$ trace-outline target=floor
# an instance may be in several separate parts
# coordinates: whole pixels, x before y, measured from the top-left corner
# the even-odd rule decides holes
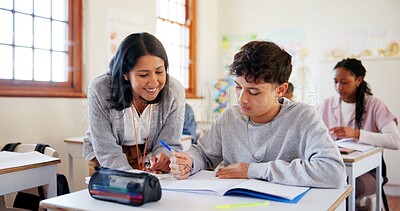
[[[387,196],[389,207],[390,211],[400,211],[400,197]]]

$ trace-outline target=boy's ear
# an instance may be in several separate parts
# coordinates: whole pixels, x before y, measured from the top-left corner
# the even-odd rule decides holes
[[[278,86],[276,90],[277,90],[277,97],[282,97],[286,92],[288,88],[288,83],[284,82],[286,83],[283,83],[279,85]]]

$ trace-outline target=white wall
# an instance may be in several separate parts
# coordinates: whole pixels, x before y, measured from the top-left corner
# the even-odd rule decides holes
[[[357,29],[399,29],[400,12],[400,0],[384,0],[380,1],[372,0],[345,0],[327,1],[305,0],[298,1],[284,0],[252,0],[248,1],[234,0],[219,0],[219,23],[220,35],[235,33],[261,33],[265,31],[279,29],[300,29],[306,32],[305,44],[309,50],[309,55],[307,59],[307,64],[309,71],[306,77],[310,80],[309,83],[318,89],[316,104],[320,103],[325,98],[335,94],[330,73],[336,61],[322,61],[320,46],[320,32],[326,30],[336,30],[343,31]],[[400,59],[387,59],[367,59],[363,62],[367,68],[367,75],[366,79],[371,85],[374,95],[382,99],[396,116],[400,118],[400,87],[395,85],[400,77]],[[389,183],[400,185],[400,171],[396,164],[400,157],[399,151],[385,150],[385,158],[388,170]],[[396,195],[400,194],[398,190]]]

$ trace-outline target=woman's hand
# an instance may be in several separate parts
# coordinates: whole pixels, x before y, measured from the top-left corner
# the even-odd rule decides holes
[[[150,167],[143,170],[148,171],[149,171],[153,173],[161,174],[162,173],[166,173],[170,171],[170,167],[169,166],[170,162],[170,158],[166,155],[163,153],[161,153],[156,156],[157,157],[152,157],[151,160]]]
[[[238,163],[232,164],[222,168],[216,173],[216,176],[222,179],[228,179],[232,178],[241,179],[246,179],[248,178],[247,174],[248,170],[250,164],[242,162],[240,162]]]
[[[171,172],[174,177],[175,178],[180,180],[181,179],[185,179],[189,177],[190,176],[191,168],[189,168],[193,165],[193,161],[192,159],[188,154],[181,152],[175,152],[173,156],[170,159],[171,163],[170,164]]]
[[[357,129],[354,129],[350,127],[339,126],[341,127],[336,127],[329,129],[330,133],[338,138],[355,138],[359,139],[360,133],[361,132]]]

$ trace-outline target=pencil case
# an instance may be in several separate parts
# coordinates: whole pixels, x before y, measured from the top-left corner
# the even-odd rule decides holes
[[[101,167],[90,177],[88,188],[90,195],[95,199],[119,203],[134,206],[140,206],[146,203],[160,200],[162,195],[161,188],[159,181],[156,177],[147,173],[134,173]]]

